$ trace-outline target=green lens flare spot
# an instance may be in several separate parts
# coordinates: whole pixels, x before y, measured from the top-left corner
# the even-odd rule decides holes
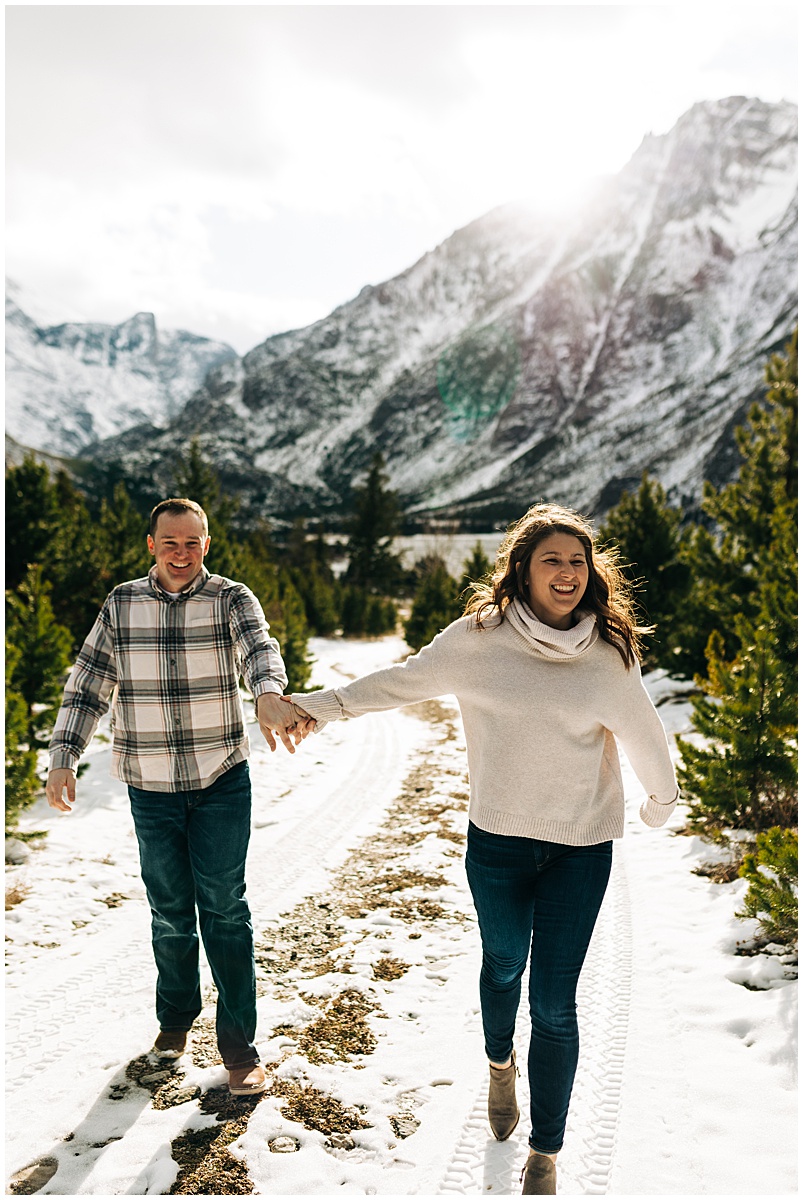
[[[437,366],[437,384],[439,393],[448,412],[447,428],[451,436],[458,441],[472,441],[510,401],[515,391],[521,371],[521,357],[517,341],[509,330],[499,325],[490,324],[466,333],[440,355]]]

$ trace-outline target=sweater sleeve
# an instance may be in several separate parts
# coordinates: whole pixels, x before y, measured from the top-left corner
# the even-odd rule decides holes
[[[662,826],[669,818],[677,803],[679,792],[665,731],[657,711],[644,685],[638,665],[626,672],[621,690],[615,688],[616,700],[605,723],[621,744],[640,782],[648,794],[640,809],[640,815],[645,824],[654,827]]]
[[[391,709],[433,698],[451,692],[448,666],[449,653],[445,645],[453,626],[437,636],[430,644],[402,662],[369,674],[339,688],[310,693],[294,693],[291,697],[294,704],[316,720],[316,732],[320,731],[327,722],[345,717],[357,717],[370,712]]]

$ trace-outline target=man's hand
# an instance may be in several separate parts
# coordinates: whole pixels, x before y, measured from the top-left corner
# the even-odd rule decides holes
[[[295,753],[295,747],[290,735],[293,734],[297,745],[307,735],[308,729],[298,727],[295,710],[291,702],[283,703],[283,698],[273,693],[263,693],[257,698],[256,709],[258,724],[272,752],[276,750],[276,742],[272,734],[276,733],[290,753]]]
[[[296,723],[295,728],[296,732],[300,734],[302,739],[306,738],[310,733],[314,732],[317,722],[316,718],[312,717],[309,713],[295,704],[289,696],[280,697],[283,702],[288,704],[292,707],[294,714]]]
[[[76,774],[72,770],[65,768],[50,770],[46,785],[46,797],[49,805],[57,810],[68,813],[72,811],[71,805],[75,803],[76,797]],[[64,801],[63,794],[66,789],[68,803]]]

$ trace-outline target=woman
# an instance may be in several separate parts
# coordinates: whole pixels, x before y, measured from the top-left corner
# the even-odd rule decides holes
[[[530,1152],[522,1174],[524,1194],[555,1194],[555,1159],[562,1144],[579,1047],[575,1000],[576,986],[610,874],[613,839],[623,836],[624,796],[615,737],[619,739],[647,795],[639,813],[646,824],[660,827],[674,810],[678,789],[662,724],[640,679],[639,634],[628,587],[611,554],[595,547],[590,523],[570,510],[554,505],[535,505],[508,532],[499,551],[491,582],[475,584],[465,614],[413,657],[333,690],[292,697],[300,724],[310,716],[319,730],[327,720],[395,707],[446,694],[457,696],[464,724],[471,781],[466,869],[479,921],[483,955],[480,979],[481,1012],[490,1073],[489,1122],[498,1141],[509,1137],[518,1122],[513,1039],[522,976],[530,954],[529,998],[532,1025],[528,1062],[531,1102]]]

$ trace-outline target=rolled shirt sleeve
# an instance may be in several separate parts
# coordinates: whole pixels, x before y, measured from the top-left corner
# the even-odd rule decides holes
[[[230,628],[240,670],[255,701],[263,693],[283,694],[288,682],[287,674],[278,641],[269,634],[269,626],[257,597],[245,585],[239,585],[230,612]]]

